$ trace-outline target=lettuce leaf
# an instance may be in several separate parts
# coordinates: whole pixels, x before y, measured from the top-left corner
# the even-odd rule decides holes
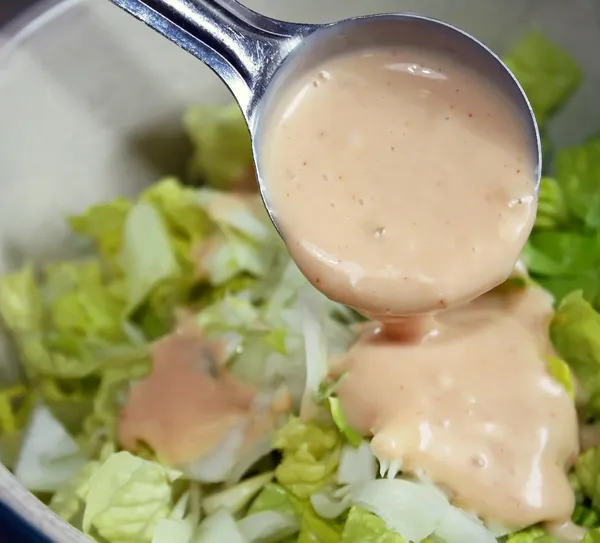
[[[595,510],[580,504],[576,504],[572,517],[572,521],[579,526],[586,528],[595,528],[600,526],[600,516]]]
[[[64,520],[72,524],[79,529],[83,529],[82,524],[85,497],[87,493],[89,482],[92,476],[101,465],[99,461],[90,461],[70,481],[53,494],[52,498],[49,505],[50,509],[58,515]]]
[[[399,534],[388,529],[384,521],[374,514],[360,507],[352,507],[349,512],[348,517],[345,524],[340,543],[362,543],[367,541],[370,543],[407,543]]]
[[[244,539],[250,543],[278,543],[298,533],[300,526],[300,522],[296,516],[273,511],[265,511],[247,516],[238,522],[238,528]]]
[[[274,478],[273,472],[267,472],[244,480],[236,485],[206,497],[203,501],[202,505],[203,509],[207,515],[211,515],[220,509],[225,509],[232,514],[236,514],[245,509],[259,491]]]
[[[168,517],[173,506],[172,483],[182,475],[177,471],[166,468],[157,463],[148,461],[124,451],[112,454],[90,477],[88,491],[85,497],[85,507],[83,517],[83,530],[93,535],[95,533],[113,543],[144,542],[150,543],[157,523],[159,519]]]
[[[583,78],[583,72],[574,60],[561,48],[549,40],[543,34],[532,30],[518,44],[503,57],[505,62],[522,85],[530,101],[539,124],[543,125],[553,113],[557,111],[572,95],[580,84]]]
[[[194,538],[194,543],[248,543],[241,533],[233,517],[226,510],[222,509],[203,521],[197,534]]]
[[[514,533],[508,536],[506,543],[557,543],[556,539],[548,534],[541,527],[536,526]]]
[[[573,292],[564,299],[558,308],[551,322],[550,329],[550,335],[553,343],[558,352],[569,365],[583,388],[588,398],[586,409],[590,415],[600,415],[600,316],[589,303],[583,297],[581,292]]]
[[[339,398],[332,396],[328,398],[328,400],[332,418],[337,427],[351,445],[358,447],[363,441],[363,436],[358,432],[349,426],[344,416]]]
[[[339,463],[341,448],[341,437],[335,428],[329,428],[313,423],[306,423],[295,417],[290,417],[287,423],[278,433],[274,442],[274,447],[282,451],[283,457],[275,472],[276,478],[280,485],[296,497],[302,499],[308,498],[325,484],[335,473]]]
[[[101,256],[109,263],[117,257],[121,247],[124,224],[132,206],[131,202],[122,198],[118,198],[112,201],[91,206],[82,214],[70,217],[67,222],[71,228],[80,235],[91,239],[96,245]]]
[[[135,308],[144,300],[151,290],[163,280],[176,276],[180,271],[170,239],[164,223],[158,212],[150,205],[142,202],[135,205],[127,218],[124,228],[122,252],[123,265],[126,271],[128,290],[128,306],[130,310]]]
[[[346,444],[343,446],[339,466],[337,473],[337,482],[342,485],[352,485],[366,482],[375,479],[377,474],[377,461],[371,450],[370,445],[367,441],[363,441],[357,446]]]
[[[253,501],[248,510],[248,514],[250,515],[266,511],[274,511],[286,514],[295,514],[297,510],[297,501],[284,489],[279,485],[275,483],[268,483]]]
[[[570,219],[570,214],[562,187],[555,178],[544,176],[541,180],[538,202],[538,207],[534,229],[539,230],[548,230],[557,229],[567,225]]]
[[[343,522],[339,522],[324,519],[317,515],[311,507],[305,507],[301,516],[300,531],[297,543],[340,543],[343,527]]]
[[[14,468],[17,461],[23,437],[23,431],[29,420],[31,411],[35,405],[36,399],[35,395],[31,394],[24,385],[18,384],[4,389],[0,389],[0,462],[10,469]]]
[[[81,471],[87,460],[74,440],[60,423],[44,405],[38,404],[31,415],[31,419],[26,429],[19,456],[14,469],[15,478],[29,490],[39,492],[54,492],[66,484]]]
[[[194,265],[193,248],[206,240],[214,228],[202,207],[197,203],[198,195],[196,190],[183,186],[175,177],[168,177],[159,181],[143,192],[139,201],[151,204],[153,208],[160,213],[168,232],[172,247],[182,268],[189,269]]]
[[[583,492],[590,500],[591,504],[594,509],[600,509],[600,448],[596,447],[589,450],[582,454],[578,459],[575,466],[575,473],[580,484]]]
[[[37,333],[42,327],[44,312],[42,297],[35,278],[32,266],[27,265],[20,269],[4,276],[0,280],[0,313],[7,328],[13,333],[22,334]]]
[[[247,126],[241,111],[236,103],[232,103],[226,106],[218,107],[211,105],[194,107],[189,109],[184,116],[184,126],[194,146],[194,152],[189,164],[189,174],[193,180],[201,180],[210,186],[221,189],[232,188],[239,184],[244,185],[248,176],[253,174],[253,160],[251,143]]]
[[[591,530],[587,533],[582,541],[582,543],[600,543],[600,529],[596,528]]]
[[[557,357],[549,355],[547,358],[548,362],[548,371],[564,388],[569,394],[574,401],[575,399],[575,390],[571,371],[569,365],[561,359]]]
[[[600,140],[592,139],[581,145],[562,149],[556,154],[555,163],[555,173],[557,181],[561,187],[569,211],[586,226],[592,229],[600,229],[600,187],[598,181],[600,177]]]

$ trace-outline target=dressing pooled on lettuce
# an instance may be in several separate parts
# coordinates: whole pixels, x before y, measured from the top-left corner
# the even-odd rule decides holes
[[[599,239],[600,149],[597,137],[558,152],[545,140],[549,168],[542,182],[538,219],[523,256],[524,269],[465,310],[451,312],[413,328],[382,329],[315,291],[294,265],[264,211],[254,187],[251,148],[244,122],[236,105],[223,108],[199,107],[188,111],[183,122],[196,148],[188,166],[190,179],[203,185],[194,189],[173,178],[162,179],[133,201],[122,199],[96,205],[68,223],[88,244],[88,251],[77,259],[25,266],[0,280],[0,314],[14,341],[24,371],[24,382],[0,388],[0,460],[57,514],[99,543],[360,543],[463,543],[467,542],[548,543],[600,541],[600,320]],[[530,33],[505,58],[529,96],[542,129],[576,89],[583,75],[573,60],[539,33]]]

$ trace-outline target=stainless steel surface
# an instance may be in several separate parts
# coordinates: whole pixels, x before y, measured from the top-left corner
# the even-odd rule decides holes
[[[153,28],[165,37],[201,60],[216,72],[232,92],[248,119],[252,118],[259,101],[275,71],[292,50],[299,45],[304,37],[317,29],[319,25],[304,25],[280,21],[263,16],[247,8],[235,0],[111,0],[115,4]]]
[[[252,136],[260,189],[273,223],[277,226],[270,208],[260,170],[260,132],[269,113],[269,104],[274,103],[277,94],[300,74],[333,55],[350,49],[376,45],[405,44],[443,50],[484,75],[509,99],[526,124],[537,174],[534,182],[538,190],[541,173],[541,145],[537,124],[529,102],[516,79],[500,59],[485,45],[469,34],[451,25],[425,16],[409,14],[386,14],[352,18],[329,24],[296,24],[267,17],[250,10],[235,0],[113,0],[111,1],[205,63],[226,83],[244,113]]]

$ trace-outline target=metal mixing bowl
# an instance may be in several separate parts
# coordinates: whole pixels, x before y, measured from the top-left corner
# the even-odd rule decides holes
[[[60,1],[0,0],[0,157],[0,274],[31,258],[41,260],[66,254],[72,246],[63,221],[64,214],[79,211],[92,203],[119,195],[132,195],[165,173],[181,173],[189,147],[180,127],[181,114],[188,105],[204,102],[221,102],[229,98],[224,87],[207,68],[104,0],[64,0]],[[534,25],[570,52],[586,70],[585,83],[551,127],[551,135],[558,146],[578,141],[600,128],[600,109],[597,98],[600,91],[600,64],[597,58],[600,47],[600,0],[371,0],[248,0],[247,5],[274,17],[306,22],[329,21],[352,15],[389,11],[412,11],[441,18],[466,29],[500,52]],[[21,486],[0,465],[0,540],[66,543],[88,541],[84,536],[67,526]],[[7,342],[0,342],[0,384],[19,378],[19,367]],[[9,510],[21,520],[19,532],[9,533]]]

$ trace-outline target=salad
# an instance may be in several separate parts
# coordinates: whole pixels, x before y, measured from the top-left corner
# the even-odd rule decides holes
[[[510,533],[485,524],[453,505],[438,487],[405,476],[376,458],[365,437],[346,423],[328,363],[351,346],[364,319],[350,309],[332,302],[313,289],[295,266],[265,213],[255,190],[251,146],[238,106],[191,108],[183,120],[195,149],[189,163],[190,186],[172,177],[157,181],[134,202],[121,198],[94,206],[67,221],[82,240],[82,254],[72,260],[26,266],[0,279],[0,314],[13,339],[23,367],[24,382],[0,389],[0,459],[21,483],[64,519],[99,543],[410,543],[474,543],[500,540],[509,543],[559,543],[540,525]],[[558,356],[548,360],[548,372],[573,395],[580,417],[582,452],[569,476],[577,500],[572,522],[588,530],[583,542],[600,542],[600,370],[600,138],[594,136],[579,146],[556,150],[544,136],[545,165],[536,225],[522,257],[529,274],[509,278],[510,288],[525,288],[534,281],[553,295],[557,307],[549,331]],[[529,96],[543,134],[552,115],[570,98],[582,80],[582,71],[568,55],[538,32],[531,32],[505,58]]]

